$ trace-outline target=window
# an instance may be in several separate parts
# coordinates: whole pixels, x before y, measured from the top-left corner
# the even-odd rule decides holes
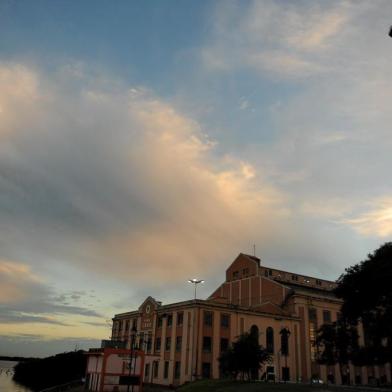
[[[156,378],[158,377],[159,363],[158,361],[154,361],[153,364],[153,377]]]
[[[316,279],[316,284],[320,286],[322,285],[322,281],[318,279]]]
[[[170,351],[171,345],[171,339],[170,337],[166,337],[165,345],[165,349],[166,351]]]
[[[162,328],[163,320],[162,316],[158,316],[157,323],[157,328]]]
[[[213,322],[213,313],[209,311],[204,311],[204,325],[207,326],[212,326]]]
[[[292,274],[291,277],[292,280],[294,281],[298,281],[298,275]]]
[[[224,328],[229,328],[230,322],[230,315],[226,314],[221,314],[221,327]]]
[[[141,332],[139,338],[139,348],[140,350],[144,350],[144,334],[145,333]]]
[[[122,321],[119,321],[119,332],[121,332],[122,331],[123,323]]]
[[[210,378],[211,376],[211,364],[207,362],[203,362],[202,365],[202,377],[205,378]]]
[[[150,369],[150,365],[149,363],[145,365],[145,370],[144,377],[147,382],[149,378]]]
[[[181,362],[177,361],[175,363],[174,377],[175,379],[179,379],[180,377],[181,366]]]
[[[243,275],[245,276],[249,275],[249,268],[244,268],[243,271]]]
[[[314,308],[309,308],[308,314],[309,318],[309,321],[312,322],[317,322],[317,310]]]
[[[308,312],[309,322],[309,332],[311,356],[311,361],[316,361],[317,353],[316,341],[317,329],[317,310],[314,308],[309,308]]]
[[[212,350],[212,338],[208,336],[204,336],[206,337],[203,337],[203,352],[211,352]]]
[[[221,338],[220,341],[220,352],[224,352],[227,351],[227,350],[229,346],[229,339],[225,338]]]
[[[266,348],[268,353],[274,353],[274,332],[272,327],[268,327],[266,331]]]
[[[240,332],[241,334],[244,333],[244,318],[240,318]]]
[[[161,348],[161,337],[157,337],[155,341],[155,350],[156,352],[160,352]]]
[[[272,276],[272,270],[271,269],[268,269],[264,270],[264,275],[268,277],[268,276]]]
[[[129,320],[127,320],[125,326],[125,331],[126,333],[129,329]]]
[[[167,316],[167,327],[170,328],[172,326],[173,318],[172,314],[171,314]]]
[[[178,313],[177,316],[177,326],[182,326],[183,324],[183,313],[181,312],[182,313]]]
[[[331,323],[331,312],[328,310],[323,310],[323,322],[326,323]]]
[[[287,356],[289,353],[289,337],[290,333],[288,329],[287,328],[283,328],[280,332],[281,338],[281,353],[283,356]]]
[[[259,342],[259,329],[256,325],[252,325],[252,327],[250,329],[250,334],[257,339],[257,342]]]
[[[164,364],[164,379],[167,379],[168,378],[169,370],[169,361],[165,361]]]
[[[146,348],[146,352],[149,353],[151,352],[152,348],[152,338],[151,334],[149,334],[147,335]]]
[[[177,336],[176,339],[176,352],[181,352],[182,340],[182,336]]]
[[[282,367],[282,377],[283,381],[289,381],[290,379],[290,371],[289,367]]]
[[[233,279],[238,279],[239,275],[239,271],[234,271],[233,274]]]
[[[274,366],[267,366],[266,373],[267,377],[267,381],[275,381],[275,371]]]
[[[132,330],[135,331],[137,330],[137,319],[133,319],[132,322]]]

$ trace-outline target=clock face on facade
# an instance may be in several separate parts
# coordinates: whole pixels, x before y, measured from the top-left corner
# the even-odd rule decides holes
[[[148,315],[150,313],[151,309],[151,308],[150,304],[148,304],[145,309],[145,311]]]

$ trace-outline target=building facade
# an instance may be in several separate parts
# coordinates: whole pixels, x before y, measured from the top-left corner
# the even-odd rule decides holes
[[[384,367],[374,368],[347,366],[341,376],[337,366],[318,365],[316,361],[317,348],[314,344],[317,330],[322,324],[335,321],[339,316],[341,301],[332,294],[337,283],[325,280],[275,269],[261,265],[259,258],[244,254],[239,254],[226,271],[226,279],[212,294],[207,300],[193,300],[164,305],[151,297],[147,298],[137,310],[116,315],[113,319],[112,340],[124,342],[127,347],[137,347],[145,352],[144,381],[164,385],[177,385],[202,377],[220,378],[220,373],[218,357],[241,333],[253,330],[258,332],[260,344],[271,353],[272,361],[260,370],[259,378],[308,382],[314,378],[337,383],[365,384],[381,379],[389,383],[389,369]],[[282,351],[282,330],[288,331],[288,350]]]

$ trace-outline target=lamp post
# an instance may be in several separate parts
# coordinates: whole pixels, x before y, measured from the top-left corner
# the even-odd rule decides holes
[[[136,326],[134,325],[132,326],[131,335],[130,354],[129,363],[128,368],[129,366],[129,376],[133,375],[132,374],[133,356],[134,351],[135,347],[135,342],[137,331]],[[127,392],[129,392],[130,388],[130,387],[129,383],[127,387]],[[135,357],[135,363],[136,361],[136,355]],[[133,390],[133,384],[132,386],[132,392]]]
[[[281,338],[281,351],[280,349],[281,354],[285,357],[285,374],[282,374],[284,379],[284,383],[286,383],[287,379],[287,357],[289,353],[289,338],[291,333],[289,329],[284,327],[285,328],[282,328],[280,332]]]
[[[198,284],[203,283],[204,283],[204,280],[195,278],[191,279],[189,279],[188,282],[192,284],[194,284],[194,300],[196,300],[197,286]]]
[[[190,369],[191,367],[191,381],[193,381],[193,376],[195,372],[193,370],[193,355],[195,351],[197,356],[197,348],[195,347],[197,344],[197,340],[195,343],[195,317],[196,307],[193,312],[192,329],[192,334],[193,338],[192,339],[192,343],[191,364]],[[187,280],[189,283],[194,284],[194,302],[196,303],[197,288],[197,284],[204,283],[204,280],[195,278]],[[196,367],[197,365],[197,359],[196,361]]]

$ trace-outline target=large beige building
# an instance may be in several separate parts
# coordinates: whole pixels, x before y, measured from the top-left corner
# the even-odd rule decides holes
[[[133,344],[146,352],[144,376],[145,381],[165,385],[176,385],[201,377],[220,378],[218,357],[237,336],[251,329],[258,331],[260,344],[272,354],[272,362],[265,365],[259,374],[260,378],[309,382],[313,378],[339,383],[348,381],[353,384],[370,383],[375,380],[389,381],[389,369],[368,367],[358,368],[351,365],[344,369],[343,381],[337,366],[324,366],[316,363],[316,348],[314,344],[317,329],[324,323],[334,322],[337,318],[342,302],[333,295],[334,282],[279,270],[261,265],[259,258],[241,253],[227,269],[225,282],[206,300],[191,300],[164,305],[149,296],[137,310],[116,315],[113,319],[112,340],[125,342],[128,348]],[[289,330],[288,355],[283,355],[281,348],[282,330]]]

